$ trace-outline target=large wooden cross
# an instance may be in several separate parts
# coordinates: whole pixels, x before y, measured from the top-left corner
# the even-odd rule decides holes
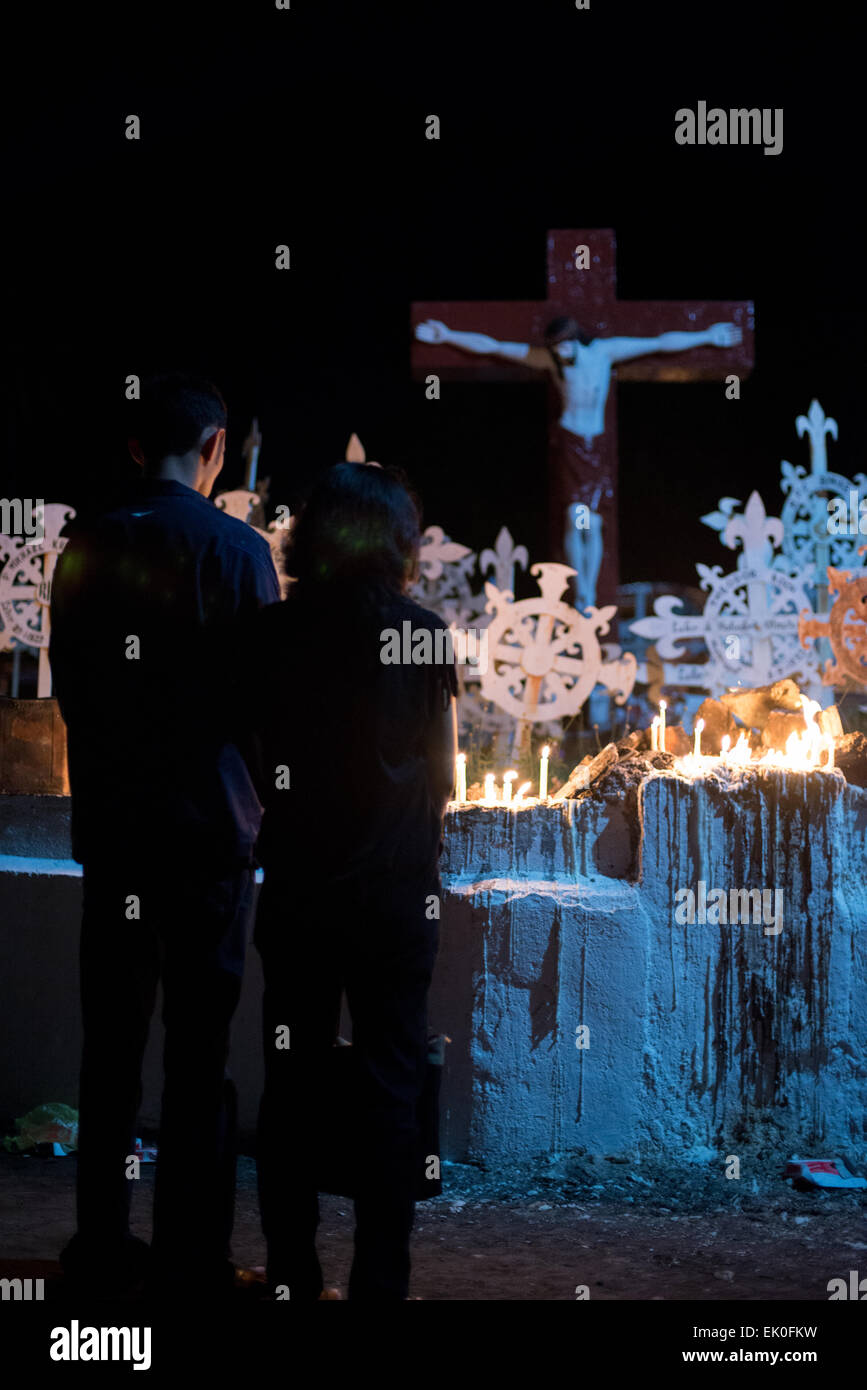
[[[470,301],[413,303],[413,328],[428,320],[444,322],[450,330],[486,335],[502,343],[526,343],[534,348],[527,361],[490,355],[473,356],[454,346],[413,340],[413,376],[423,379],[433,372],[443,380],[467,378],[490,381],[539,380],[541,368],[557,393],[557,376],[550,370],[551,355],[540,351],[548,322],[560,316],[574,318],[587,338],[655,338],[665,332],[698,332],[726,320],[741,329],[741,344],[731,347],[704,345],[673,353],[650,347],[647,354],[614,365],[605,405],[603,432],[588,440],[553,422],[549,442],[550,559],[562,560],[568,503],[583,503],[601,518],[604,550],[595,603],[616,602],[619,573],[618,537],[616,380],[671,382],[725,379],[728,375],[748,376],[753,364],[753,306],[751,302],[689,301],[619,301],[616,292],[616,250],[614,233],[611,229],[550,231],[547,241],[548,297],[545,301],[474,302]],[[587,246],[586,269],[577,266],[586,258],[575,249]],[[701,439],[696,441],[696,462],[700,466]],[[555,416],[560,416],[559,396]]]

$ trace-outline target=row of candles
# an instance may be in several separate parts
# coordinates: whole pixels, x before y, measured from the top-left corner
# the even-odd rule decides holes
[[[822,770],[833,773],[835,766],[835,750],[833,736],[822,733],[816,721],[821,708],[818,703],[802,695],[801,702],[806,728],[802,733],[792,733],[787,740],[784,753],[771,748],[762,758],[753,758],[749,740],[745,733],[741,732],[733,748],[729,734],[722,737],[719,761],[744,767],[754,761],[757,765],[788,767],[798,770],[808,770],[819,765],[819,760],[823,751],[827,754]],[[666,724],[665,719],[666,703],[663,699],[660,703],[660,714],[653,719],[651,727],[651,751],[665,751]],[[703,756],[701,750],[701,735],[705,725],[701,718],[694,725],[694,747],[691,755],[678,761],[695,766]],[[717,755],[707,755],[703,760],[708,762],[717,761]]]
[[[654,716],[651,725],[651,752],[666,751],[666,714],[667,704],[665,700],[661,700],[659,706],[660,712],[658,716]],[[697,719],[694,728],[694,745],[693,756],[697,757],[701,756],[700,741],[702,732],[705,726],[703,719]]]
[[[818,766],[822,750],[826,755],[823,771],[833,772],[835,767],[834,741],[830,735],[823,735],[815,720],[821,706],[816,702],[802,696],[802,706],[807,727],[803,734],[793,733],[787,740],[785,753],[770,749],[762,758],[753,758],[748,737],[742,732],[733,748],[728,734],[722,738],[720,755],[703,755],[701,751],[701,735],[705,726],[703,719],[697,719],[694,728],[694,745],[692,755],[678,760],[691,770],[697,768],[700,760],[705,763],[720,761],[742,767],[750,763],[807,770]],[[498,796],[494,774],[487,775],[484,780],[484,794],[480,803],[488,806],[507,805],[515,807],[525,804],[531,782],[524,782],[513,793],[513,784],[519,775],[516,771],[509,771],[503,774],[502,794]],[[651,726],[651,752],[666,751],[666,700],[660,700],[659,715],[653,718]],[[466,754],[458,753],[456,763],[456,803],[467,802]],[[545,803],[548,799],[548,782],[549,746],[541,750],[538,802]]]
[[[480,804],[491,806],[496,805],[510,805],[514,807],[524,804],[529,790],[533,784],[529,781],[524,782],[513,792],[513,785],[519,774],[513,770],[503,773],[502,795],[498,796],[494,774],[488,774],[484,780],[484,793]],[[456,787],[455,802],[460,803],[467,803],[466,754],[458,753],[456,761]],[[546,802],[548,798],[548,770],[550,749],[546,745],[541,751],[538,802]]]

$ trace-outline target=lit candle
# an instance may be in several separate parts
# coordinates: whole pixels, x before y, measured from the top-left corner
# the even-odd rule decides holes
[[[704,727],[704,722],[702,718],[696,721],[694,732],[694,756],[698,758],[701,754],[700,739],[701,741],[701,733]]]
[[[516,771],[509,771],[503,775],[503,795],[502,799],[504,804],[510,804],[512,797],[512,784],[518,775]]]
[[[721,757],[724,762],[727,757],[731,744],[731,739],[729,735],[724,735],[721,740]]]
[[[516,806],[523,801],[532,784],[529,780],[517,788],[513,805]]]
[[[539,800],[544,803],[547,799],[548,791],[548,774],[549,750],[549,746],[544,746],[541,753],[539,785]]]
[[[659,749],[658,737],[659,723],[659,716],[654,716],[651,725],[651,751],[656,753]]]
[[[484,780],[484,800],[486,804],[491,805],[496,804],[496,798],[495,779],[493,774],[488,774]]]
[[[467,798],[466,791],[466,755],[462,753],[458,753],[456,761],[456,802],[461,803],[466,802]]]
[[[665,712],[667,708],[667,701],[661,700],[659,706],[660,711],[659,720],[659,736],[658,747],[659,751],[666,752],[666,719]]]

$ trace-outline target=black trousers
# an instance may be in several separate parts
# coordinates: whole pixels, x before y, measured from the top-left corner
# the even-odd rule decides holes
[[[320,1218],[316,1169],[319,1117],[328,1101],[323,1074],[328,1052],[337,1037],[342,990],[346,990],[359,1081],[356,1166],[357,1181],[355,1247],[349,1285],[349,1299],[390,1300],[407,1298],[410,1272],[409,1240],[413,1222],[417,1132],[416,1109],[423,1082],[427,1045],[427,998],[438,946],[438,919],[428,915],[428,897],[441,894],[439,879],[368,881],[350,888],[318,882],[315,896],[266,870],[254,937],[263,962],[265,982],[263,1025],[265,1084],[259,1119],[258,1168],[260,1207],[267,1244],[269,1284],[287,1286],[290,1299],[316,1300],[324,1287],[314,1239]]]
[[[142,1062],[160,977],[163,984],[165,1037],[163,1094],[154,1203],[152,1253],[157,1268],[192,1279],[225,1276],[234,1212],[235,1156],[235,1111],[233,1087],[226,1076],[230,1023],[240,995],[253,883],[252,868],[238,864],[207,869],[192,864],[174,872],[151,862],[116,861],[85,864],[80,964],[84,1043],[81,1070],[77,1196],[78,1248],[108,1258],[124,1244],[129,1232],[130,1197],[135,1184],[126,1174],[141,1097]]]

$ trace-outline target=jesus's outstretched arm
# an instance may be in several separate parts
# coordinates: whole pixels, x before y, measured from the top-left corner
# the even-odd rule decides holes
[[[661,352],[678,352],[705,346],[727,347],[739,345],[743,336],[741,330],[736,324],[723,322],[713,325],[710,329],[694,332],[670,332],[648,338],[617,337],[598,339],[598,343],[606,352],[612,363]]]
[[[423,342],[453,346],[465,351],[477,354],[494,355],[517,361],[524,361],[528,356],[530,349],[528,344],[501,342],[484,334],[449,330],[444,323],[434,320],[428,320],[417,325],[415,329],[415,335],[418,340]]]

